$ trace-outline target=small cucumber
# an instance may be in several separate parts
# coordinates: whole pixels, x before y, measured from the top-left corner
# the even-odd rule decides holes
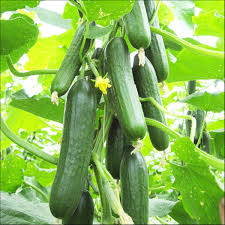
[[[189,95],[193,94],[196,90],[196,80],[192,80],[194,81],[188,81],[187,90]]]
[[[149,195],[148,197],[149,189],[149,185],[148,170],[144,159],[140,151],[135,154],[131,154],[132,146],[129,146],[124,153],[121,163],[120,171],[121,189],[121,193],[122,205],[126,213],[127,213],[132,217],[134,224],[148,224],[148,220],[149,216],[148,212],[149,208]]]
[[[151,40],[151,34],[149,25],[146,11],[144,3],[144,1],[136,0],[135,1],[133,7],[130,13],[126,14],[123,18],[123,21],[125,28],[126,33],[131,44],[134,48],[138,49],[142,48],[146,49],[150,44]]]
[[[53,80],[51,86],[51,93],[56,93],[57,96],[61,96],[65,94],[69,89],[76,75],[78,75],[81,65],[80,58],[79,54],[83,39],[86,28],[86,21],[85,21],[78,27],[73,38],[69,48],[54,79]],[[83,50],[83,54],[85,54],[89,48],[90,46],[91,40],[87,39]]]
[[[107,170],[110,172],[114,179],[119,179],[120,177],[120,165],[124,151],[124,149],[126,142],[126,138],[122,131],[122,130],[117,119],[114,118],[110,129],[109,131],[107,143],[106,148],[106,155],[105,159],[106,165]]]
[[[84,80],[78,80],[71,88],[68,93],[65,107],[63,132],[60,155],[55,178],[52,187],[49,204],[51,212],[56,218],[66,218],[71,216],[78,205],[81,195],[84,189],[88,173],[88,166],[90,161],[95,129],[96,107],[96,93],[93,86],[93,82],[90,81]]]
[[[66,225],[73,224],[93,224],[94,212],[94,205],[93,200],[89,192],[90,191],[84,191],[80,199],[79,204],[72,216],[66,219],[63,219],[62,223]]]
[[[133,73],[135,82],[138,92],[139,96],[143,98],[151,97],[155,100],[161,105],[162,105],[162,101],[160,95],[157,79],[154,68],[150,62],[146,57],[145,61],[145,65],[143,66],[139,66],[139,62],[138,55],[136,55],[134,59],[133,69]],[[169,136],[159,128],[148,126],[148,130],[151,141],[153,146],[158,150],[164,150],[168,148],[169,142]],[[163,112],[158,109],[152,102],[142,102],[142,106],[144,113],[145,117],[153,119],[158,121],[161,122],[166,125],[166,120]]]
[[[144,115],[136,87],[134,82],[133,77],[132,71],[130,63],[130,56],[128,48],[126,43],[124,39],[120,37],[116,37],[111,40],[108,44],[105,51],[105,68],[108,73],[112,86],[109,90],[109,100],[112,105],[112,107],[115,111],[121,127],[127,137],[133,140],[144,137],[146,132],[146,125]]]
[[[152,33],[152,37],[151,44],[145,51],[145,53],[147,57],[151,62],[156,72],[158,82],[161,82],[166,80],[169,74],[169,67],[166,50],[162,36],[154,33]],[[155,2],[156,1],[153,0],[149,1],[144,1],[148,17],[149,22],[150,21],[154,13],[156,6],[155,7]],[[158,18],[156,16],[152,25],[153,26],[159,28],[160,28]]]

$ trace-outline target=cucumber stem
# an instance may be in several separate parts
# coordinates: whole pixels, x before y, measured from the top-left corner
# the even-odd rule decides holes
[[[159,104],[153,97],[143,98],[139,97],[141,98],[139,98],[141,102],[151,101],[157,108],[166,114],[167,114],[174,117],[184,119],[190,120],[192,121],[192,125],[190,138],[192,141],[193,143],[194,139],[196,126],[196,119],[193,117],[189,115],[180,115],[174,114],[168,111]]]
[[[58,159],[55,157],[44,152],[40,149],[32,144],[27,142],[18,136],[10,130],[8,126],[7,126],[1,116],[1,130],[5,135],[7,137],[12,141],[26,150],[40,158],[53,164],[57,165]]]
[[[96,77],[99,77],[100,76],[98,71],[95,66],[92,59],[91,59],[89,55],[86,55],[87,62],[90,68]]]
[[[85,32],[82,43],[79,55],[80,57],[80,62],[83,63],[83,57],[82,54],[83,56],[83,51],[85,44],[87,35],[89,28],[89,23],[87,19],[87,22]]]
[[[189,49],[194,52],[198,53],[202,55],[206,55],[218,58],[219,59],[224,59],[224,52],[220,51],[212,50],[200,47],[201,46],[194,45],[182,39],[171,33],[156,27],[150,26],[151,31],[160,35],[164,37],[165,38],[177,43],[178,44],[188,49]]]
[[[11,59],[10,55],[6,55],[5,58],[6,56],[6,61],[9,69],[11,73],[15,76],[19,77],[23,77],[35,75],[44,75],[55,74],[59,71],[56,69],[51,69],[35,70],[25,72],[21,72],[17,71],[13,65],[12,59]]]
[[[37,187],[34,185],[24,180],[24,184],[25,184],[31,187],[32,188],[44,197],[44,198],[48,203],[49,199],[45,193]]]
[[[153,15],[149,23],[151,25],[152,25],[156,17],[157,17],[159,8],[160,8],[161,0],[159,0],[158,4],[157,5]]]

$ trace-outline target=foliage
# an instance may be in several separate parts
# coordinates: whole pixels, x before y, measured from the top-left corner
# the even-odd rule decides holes
[[[224,82],[224,58],[215,54],[224,50],[224,5],[222,1],[207,1],[189,0],[187,1],[162,1],[158,12],[158,16],[161,28],[194,45],[203,48],[207,54],[200,54],[191,48],[179,47],[179,43],[175,39],[163,36],[168,57],[170,74],[164,84],[159,84],[163,105],[174,116],[167,118],[167,128],[177,133],[169,138],[171,143],[167,150],[159,153],[153,146],[147,134],[142,141],[141,152],[147,164],[149,175],[149,223],[210,224],[221,224],[218,204],[225,193],[222,187],[224,183],[224,173],[217,166],[218,159],[224,160]],[[51,103],[50,86],[54,75],[48,73],[40,75],[25,77],[14,76],[7,64],[6,55],[10,56],[17,71],[58,69],[69,47],[75,32],[81,21],[80,14],[90,22],[95,21],[96,26],[90,26],[85,38],[96,39],[89,51],[90,57],[97,46],[105,47],[110,39],[114,36],[123,36],[132,54],[136,50],[130,43],[123,29],[122,17],[131,11],[134,0],[107,1],[91,0],[67,1],[59,1],[61,11],[56,12],[54,2],[44,2],[38,0],[8,1],[2,0],[0,9],[1,17],[0,23],[1,29],[0,47],[1,87],[1,116],[12,132],[27,142],[47,153],[58,157],[60,148],[64,110],[66,96],[60,97],[58,106]],[[0,219],[3,224],[55,224],[60,222],[51,215],[47,203],[57,166],[33,155],[14,143],[1,132],[1,210]],[[186,115],[188,110],[207,110],[205,130],[210,134],[210,154],[205,156],[215,161],[213,165],[207,162],[203,153],[196,149],[189,137],[185,137],[185,121],[176,115]],[[106,110],[107,94],[100,99],[96,115],[96,133],[106,132],[100,130],[108,114]],[[103,208],[99,193],[93,188],[89,188],[95,205],[95,223],[101,223],[101,215]],[[188,96],[186,87],[189,80],[197,80],[197,91]],[[89,170],[93,185],[100,187],[91,165]],[[105,76],[98,60],[92,60],[94,66]],[[102,87],[104,93],[107,85],[110,91],[110,83],[106,80]],[[90,63],[83,69],[91,69]],[[110,180],[110,176],[106,176],[112,185],[114,181]],[[53,31],[53,35],[49,35],[48,31]],[[113,214],[117,220],[119,215]],[[99,139],[99,145],[103,144]],[[131,63],[133,58],[131,54]]]

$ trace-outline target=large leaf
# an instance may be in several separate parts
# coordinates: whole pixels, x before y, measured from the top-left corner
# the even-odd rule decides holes
[[[214,139],[213,141],[214,147],[213,145],[214,149],[214,155],[219,158],[224,159],[225,159],[224,146],[224,129],[225,128],[221,129],[210,131],[210,136]]]
[[[23,170],[25,167],[25,160],[13,153],[10,154],[8,154],[4,160],[1,160],[1,178],[0,176],[1,184],[1,190],[8,192],[14,192],[16,191],[18,187],[20,187],[23,181]]]
[[[28,0],[30,1],[24,0],[19,0],[15,1],[9,0],[2,0],[0,4],[0,13],[2,13],[8,11],[16,11],[14,10],[25,8],[25,6],[29,6],[31,8],[35,7],[39,4],[40,0]]]
[[[160,217],[164,217],[168,215],[172,210],[172,209],[176,203],[177,202],[170,201],[163,199],[159,199],[155,198],[153,199],[149,199],[149,217],[160,216]]]
[[[180,160],[184,161],[184,165],[171,164],[172,169],[175,180],[174,186],[181,192],[183,205],[185,210],[190,216],[196,220],[201,224],[220,224],[220,219],[218,207],[220,201],[224,195],[224,191],[220,187],[217,182],[215,178],[209,169],[208,165],[201,159],[199,153],[195,151],[195,145],[191,142],[190,138],[179,138],[174,143],[171,148],[173,152],[177,155]]]
[[[220,112],[224,110],[224,92],[210,93],[206,91],[204,92],[197,92],[190,95],[186,97],[182,100],[181,101],[192,105],[201,110],[208,111],[216,112]]]
[[[169,9],[167,5],[162,2],[161,1],[160,7],[158,12],[158,16],[160,24],[167,25],[169,25],[171,21],[175,20],[174,19],[174,16],[170,9]]]
[[[35,25],[32,19],[25,15],[21,14],[13,14],[9,20],[0,20],[1,33],[0,40],[0,49],[1,55],[5,55],[9,54],[14,50],[18,49],[25,46],[30,45],[30,43],[35,43],[37,39],[39,31],[37,25]]]
[[[223,119],[218,119],[220,120],[212,121],[207,122],[207,129],[208,131],[215,130],[219,129],[224,128],[225,122],[225,120]]]
[[[211,0],[203,1],[195,0],[195,5],[199,8],[203,9],[205,11],[217,10],[224,13],[224,1],[222,0],[214,1],[216,0]]]
[[[29,201],[21,195],[14,194],[10,195],[8,193],[2,192],[1,193],[1,211],[0,216],[1,224],[56,224],[56,218],[54,218],[51,214],[49,209],[49,205],[46,203],[33,202]]]
[[[177,56],[177,60],[173,61],[173,59],[169,57],[169,63],[170,73],[167,82],[186,81],[192,80],[207,79],[221,79],[221,81],[224,77],[224,60],[223,58],[219,59],[216,57],[204,55],[192,52],[192,51],[187,49],[183,49]]]
[[[115,3],[114,1],[110,1],[92,0],[83,0],[82,2],[85,7],[87,14],[88,19],[90,22],[96,20],[117,20],[121,18],[122,18],[122,16],[130,12],[132,8],[134,0],[120,0]]]
[[[215,36],[220,37],[224,37],[224,16],[220,14],[219,14],[217,10],[211,10],[213,11],[206,12],[204,11],[200,12],[198,16],[193,16],[193,21],[196,25],[195,31],[195,35],[200,36],[198,35]]]
[[[87,38],[94,39],[101,37],[107,34],[112,31],[113,26],[111,25],[109,25],[105,27],[91,26],[90,26],[88,31]]]
[[[23,91],[25,90],[20,90],[12,95],[12,100],[10,103],[11,106],[21,109],[25,111],[46,119],[51,120],[58,122],[63,123],[64,102],[61,98],[58,105],[60,106],[57,106],[51,102],[51,98],[48,96],[37,95],[30,97]]]
[[[180,224],[198,224],[196,220],[192,219],[184,209],[182,202],[183,201],[178,201],[169,214],[172,218]]]

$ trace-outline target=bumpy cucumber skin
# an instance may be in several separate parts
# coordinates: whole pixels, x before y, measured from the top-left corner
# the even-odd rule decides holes
[[[57,92],[58,96],[61,96],[65,94],[69,89],[76,75],[78,75],[81,64],[79,55],[86,27],[86,21],[80,25],[77,29],[70,45],[69,49],[68,49],[66,54],[56,75],[52,82],[51,87],[51,93],[56,92]],[[83,50],[83,54],[85,54],[89,48],[90,46],[91,40],[87,39]]]
[[[122,130],[117,119],[114,118],[110,129],[109,131],[108,138],[106,146],[106,155],[105,159],[106,165],[107,170],[110,172],[114,179],[119,179],[120,177],[120,165],[124,151],[124,149],[126,142],[126,138],[122,131]]]
[[[140,152],[131,155],[132,146],[128,146],[130,147],[124,153],[121,163],[120,171],[121,189],[121,193],[122,205],[126,213],[127,213],[132,217],[134,224],[148,224],[148,202],[149,196],[148,198],[149,187],[148,170],[144,158]]]
[[[136,55],[134,59],[133,72],[135,82],[138,92],[139,96],[143,98],[149,97],[153,97],[160,105],[162,105],[162,101],[160,95],[157,79],[154,68],[150,62],[146,57],[145,61],[145,65],[143,66],[139,66],[139,62],[138,55]],[[148,130],[151,141],[153,146],[158,150],[164,150],[168,148],[169,142],[169,136],[164,132],[162,130],[152,126],[148,126]],[[145,117],[157,120],[158,121],[163,123],[163,124],[167,125],[165,117],[163,112],[158,109],[152,102],[142,102],[142,106],[144,113]]]
[[[125,28],[126,33],[130,42],[133,47],[137,49],[142,48],[146,49],[150,44],[151,42],[151,34],[146,11],[144,3],[144,1],[136,0],[135,1],[133,7],[133,8],[130,13],[126,14],[123,18],[123,21]]]
[[[56,175],[53,183],[49,202],[51,213],[58,218],[66,218],[71,216],[78,205],[82,192],[84,188],[88,173],[88,166],[90,161],[95,129],[96,107],[96,97],[92,81],[83,80],[79,80],[70,88],[67,98],[64,115],[64,123],[63,132],[60,155]]]
[[[188,81],[187,90],[189,95],[193,94],[196,90],[196,80],[192,80],[194,81]]]
[[[89,192],[90,191],[84,191],[80,199],[79,204],[72,216],[66,219],[63,219],[62,223],[66,225],[73,224],[93,224],[94,212],[94,205],[93,200]]]
[[[162,36],[158,35],[159,34],[152,33],[152,38],[150,46],[145,50],[145,53],[147,57],[151,62],[156,72],[158,82],[162,82],[166,80],[169,74],[169,67],[168,60],[164,43]],[[155,5],[155,1],[150,0],[148,1],[144,1],[148,18],[149,22],[150,21],[154,13],[156,7]],[[158,17],[156,17],[152,25],[153,26],[159,28],[160,28]]]
[[[108,76],[110,79],[112,87],[109,90],[109,100],[112,105],[112,107],[115,111],[121,127],[123,130],[125,135],[132,140],[144,137],[147,129],[146,126],[144,115],[136,87],[134,82],[133,77],[132,71],[130,63],[130,57],[128,48],[124,39],[120,37],[116,37],[110,41],[106,48],[105,53],[105,68],[107,73],[108,71]]]

